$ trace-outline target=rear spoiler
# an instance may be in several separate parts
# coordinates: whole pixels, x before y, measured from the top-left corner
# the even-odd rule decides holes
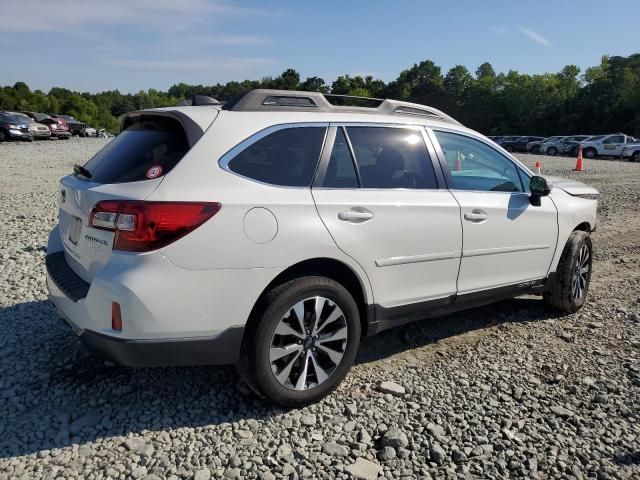
[[[200,138],[215,119],[219,113],[219,109],[199,109],[195,111],[191,109],[187,113],[181,109],[161,109],[153,109],[129,112],[122,115],[118,118],[120,128],[120,132],[126,127],[129,120],[143,116],[161,116],[176,119],[183,127],[191,148]]]

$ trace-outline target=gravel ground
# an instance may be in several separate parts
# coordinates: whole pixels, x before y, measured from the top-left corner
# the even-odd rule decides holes
[[[560,317],[546,311],[536,297],[523,297],[491,306],[393,330],[364,340],[358,363],[338,391],[320,403],[300,410],[285,411],[259,400],[239,384],[233,368],[195,368],[129,369],[111,366],[89,355],[46,301],[43,260],[47,234],[56,221],[55,195],[58,179],[106,143],[101,139],[74,139],[67,142],[38,142],[31,144],[0,144],[0,389],[0,478],[249,478],[509,478],[640,478],[640,201],[639,164],[603,160],[587,162],[587,173],[572,173],[573,159],[522,156],[528,166],[541,159],[544,173],[579,178],[601,190],[599,227],[594,236],[596,254],[589,303],[577,314]]]

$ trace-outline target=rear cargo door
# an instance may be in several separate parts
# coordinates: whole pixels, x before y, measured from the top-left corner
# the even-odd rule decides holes
[[[81,278],[90,283],[98,272],[107,262],[112,252],[114,237],[114,232],[94,228],[89,224],[91,211],[98,202],[104,200],[145,200],[158,186],[164,177],[187,153],[198,136],[194,134],[192,124],[186,128],[178,118],[144,112],[125,120],[123,131],[92,158],[81,168],[76,168],[76,174],[65,177],[60,181],[59,204],[59,228],[68,264]]]

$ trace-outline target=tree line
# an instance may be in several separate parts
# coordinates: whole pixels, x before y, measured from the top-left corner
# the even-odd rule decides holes
[[[165,92],[154,89],[126,94],[113,90],[96,93],[77,92],[55,86],[47,94],[39,90],[32,91],[23,81],[0,89],[0,109],[12,111],[35,111],[56,114],[67,114],[95,127],[118,131],[117,117],[128,111],[173,105],[193,94],[205,94],[224,101],[248,89],[263,88],[315,91],[338,94],[403,100],[429,105],[444,111],[468,126],[487,134],[524,134],[533,135],[594,134],[618,131],[640,137],[640,53],[627,56],[603,56],[599,65],[588,68],[582,73],[576,65],[566,65],[560,72],[530,75],[511,70],[506,73],[497,73],[490,63],[483,63],[473,73],[461,65],[454,66],[445,74],[433,61],[425,60],[400,73],[396,79],[388,83],[370,76],[340,76],[330,84],[320,77],[309,77],[303,80],[295,69],[288,69],[276,77],[265,77],[260,80],[233,81],[206,86],[181,83],[172,86]]]

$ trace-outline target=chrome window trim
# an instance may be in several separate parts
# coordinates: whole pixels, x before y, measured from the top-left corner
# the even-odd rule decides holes
[[[327,133],[330,126],[329,122],[296,122],[273,125],[256,132],[230,149],[219,158],[218,163],[219,167],[223,170],[238,177],[263,185],[278,188],[303,189],[309,189],[313,184],[322,156],[327,138]],[[290,128],[305,128],[312,127],[325,128],[324,136],[322,142],[319,155],[315,167],[314,172],[308,185],[304,186],[299,186],[281,185],[264,182],[253,178],[242,175],[230,169],[229,164],[238,154],[245,150],[258,141],[275,132]]]

